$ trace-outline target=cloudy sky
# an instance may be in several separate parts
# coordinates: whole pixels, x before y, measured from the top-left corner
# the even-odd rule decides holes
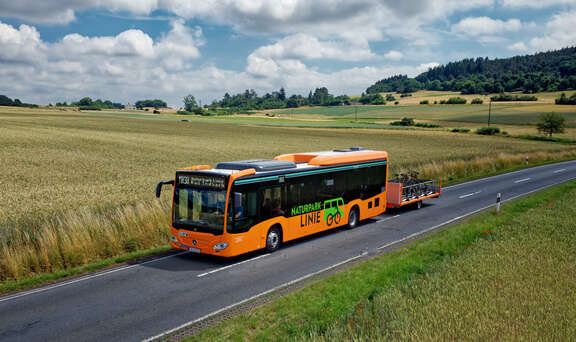
[[[225,92],[236,93],[252,87],[260,94],[284,87],[288,94],[305,94],[316,87],[327,86],[332,94],[358,94],[377,80],[395,74],[414,76],[432,66],[469,57],[486,56],[492,58],[525,54],[576,45],[576,0],[230,0],[0,0],[0,93],[26,102],[43,103],[77,100],[85,95],[129,104],[145,98],[160,98],[177,107],[182,106],[182,97],[192,93],[205,104],[221,97]]]

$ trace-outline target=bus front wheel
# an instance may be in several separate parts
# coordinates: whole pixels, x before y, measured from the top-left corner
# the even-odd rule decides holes
[[[273,252],[277,250],[280,246],[281,242],[281,233],[279,228],[275,226],[269,229],[266,240],[266,250],[269,252]]]
[[[358,224],[359,218],[358,209],[355,207],[350,210],[348,220],[348,224],[349,228],[355,228]]]

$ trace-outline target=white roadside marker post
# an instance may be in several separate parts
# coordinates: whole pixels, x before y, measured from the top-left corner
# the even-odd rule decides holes
[[[499,193],[497,194],[496,205],[496,212],[499,213],[500,211],[501,197],[501,193]]]

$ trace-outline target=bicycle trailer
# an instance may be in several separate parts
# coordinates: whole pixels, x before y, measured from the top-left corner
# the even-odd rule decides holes
[[[418,208],[420,208],[423,200],[429,198],[439,197],[441,194],[441,182],[436,182],[435,180],[413,179],[403,182],[403,180],[399,178],[388,181],[387,198],[387,208],[396,208],[408,205],[413,204]]]

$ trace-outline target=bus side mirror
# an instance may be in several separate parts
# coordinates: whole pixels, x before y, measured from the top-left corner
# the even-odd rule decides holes
[[[174,180],[171,180],[167,181],[162,181],[157,184],[156,189],[156,197],[159,198],[161,193],[162,186],[166,184],[170,184],[174,186]]]

